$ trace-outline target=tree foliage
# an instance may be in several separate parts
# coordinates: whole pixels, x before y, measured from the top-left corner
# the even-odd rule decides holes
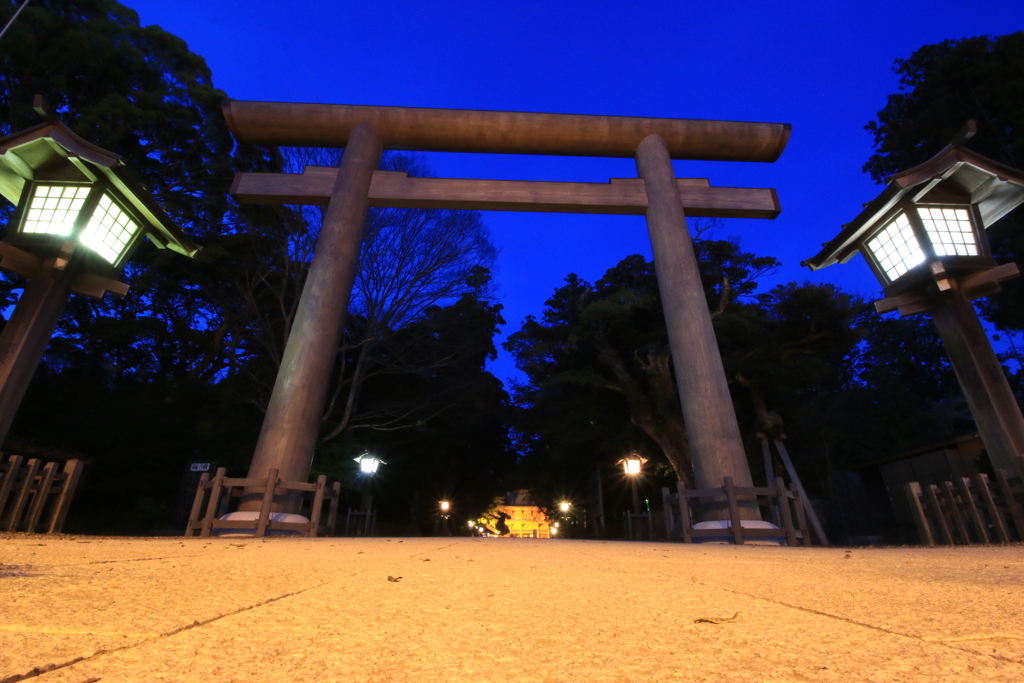
[[[506,344],[531,382],[516,391],[522,409],[518,427],[527,459],[538,462],[533,474],[548,468],[547,486],[570,487],[569,479],[596,462],[614,460],[634,449],[669,466],[673,477],[692,485],[692,467],[653,264],[638,256],[629,256],[592,285],[572,274],[548,302],[541,321],[530,317]],[[848,355],[858,336],[851,326],[857,303],[833,287],[789,284],[757,296],[757,278],[777,266],[774,259],[743,252],[734,241],[701,239],[694,241],[707,300],[743,431],[781,431],[782,413],[799,414],[797,395],[806,394],[836,372],[835,365]],[[561,470],[563,482],[554,480]]]

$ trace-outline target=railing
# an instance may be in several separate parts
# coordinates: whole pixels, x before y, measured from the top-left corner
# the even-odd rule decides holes
[[[692,490],[685,489],[682,482],[677,482],[677,493],[673,494],[666,488],[662,488],[666,529],[670,539],[682,537],[683,542],[692,543],[695,539],[731,537],[735,544],[744,544],[746,538],[778,538],[783,534],[789,546],[811,545],[804,508],[798,491],[787,489],[782,479],[776,478],[774,487],[735,487],[732,477],[725,477],[723,487]],[[692,521],[691,500],[713,499],[720,500],[724,498],[727,502],[730,516],[728,529],[695,529]],[[767,499],[767,505],[775,518],[778,529],[744,528],[740,516],[740,498],[755,499],[759,497]],[[679,512],[678,517],[673,513],[676,508]],[[794,526],[794,511],[797,522]]]
[[[938,484],[922,485],[918,482],[907,482],[904,487],[921,544],[931,546],[940,545],[1007,543],[1024,540],[1024,484],[1020,477],[1009,477],[1005,471],[998,470],[993,483],[985,474],[975,474],[972,478],[960,477]]]
[[[207,537],[219,530],[253,531],[255,537],[263,537],[269,532],[296,532],[310,537],[334,535],[340,497],[340,481],[326,487],[326,476],[320,475],[315,483],[281,480],[277,469],[272,469],[266,478],[227,478],[225,468],[219,468],[212,479],[207,472],[201,477],[185,533],[186,537],[200,536]],[[304,498],[312,494],[309,522],[291,522],[275,520],[272,516],[271,508],[274,497],[296,491]],[[227,512],[233,498],[241,498],[244,489],[258,493],[262,491],[263,495],[258,516],[255,520],[221,519]],[[326,523],[321,519],[325,500],[329,503]],[[205,515],[200,516],[205,508]]]
[[[26,460],[21,456],[10,456],[5,462],[0,459],[0,529],[9,532],[24,531],[30,533],[42,532],[57,533],[61,531],[81,475],[83,462],[76,459],[67,460],[61,471],[58,462],[45,462],[34,458]]]

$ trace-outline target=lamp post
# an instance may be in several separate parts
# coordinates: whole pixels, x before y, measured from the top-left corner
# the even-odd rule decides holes
[[[633,510],[634,515],[640,514],[637,480],[642,470],[642,465],[648,461],[634,452],[617,462],[623,467],[624,472],[631,482]]]
[[[567,525],[569,535],[572,533],[573,522],[570,511],[571,511],[571,503],[567,501],[561,501],[558,505],[558,512],[559,522],[555,523],[554,527],[561,529],[560,522],[565,522]],[[566,535],[564,532],[562,536]]]
[[[446,500],[439,501],[439,513],[442,519],[442,527],[443,535],[452,535],[448,527],[448,522],[451,512],[451,506],[450,502]]]
[[[36,96],[34,106],[45,122],[0,139],[0,193],[17,206],[0,247],[0,269],[28,278],[23,294],[0,337],[0,446],[5,437],[71,293],[101,298],[107,293],[124,297],[129,286],[117,280],[118,271],[145,237],[161,248],[168,248],[191,258],[200,248],[191,242],[132,177],[118,155],[98,147],[75,135],[50,112],[41,97]]]
[[[360,473],[363,480],[361,502],[361,509],[369,515],[372,507],[372,498],[369,494],[369,489],[371,481],[381,464],[387,464],[387,463],[369,452],[365,451],[353,460],[359,464]]]
[[[898,310],[903,316],[929,312],[938,330],[994,468],[1024,476],[1024,419],[971,301],[998,292],[1000,281],[1020,275],[1014,263],[999,265],[991,256],[984,229],[1024,202],[1024,171],[1006,166],[970,151],[961,146],[976,132],[973,120],[961,131],[951,144],[925,163],[891,177],[884,191],[814,257],[802,263],[814,270],[839,262],[846,262],[860,251],[882,286],[886,298],[874,303],[878,313]]]

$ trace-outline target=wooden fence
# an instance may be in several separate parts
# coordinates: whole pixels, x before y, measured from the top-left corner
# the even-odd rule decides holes
[[[267,478],[227,478],[225,468],[219,468],[212,478],[206,472],[201,477],[185,533],[186,537],[200,536],[208,537],[216,530],[245,531],[255,529],[255,537],[262,537],[271,531],[296,532],[310,537],[334,535],[340,497],[340,481],[327,487],[326,476],[322,475],[313,483],[281,480],[277,469],[270,470]],[[301,523],[278,521],[271,518],[271,507],[274,496],[296,491],[305,500],[312,494],[308,510],[309,521]],[[260,511],[256,520],[220,520],[228,512],[234,498],[241,498],[244,489],[263,493]],[[328,502],[327,519],[322,520],[324,501]]]
[[[921,543],[929,546],[978,543],[983,544],[1024,541],[1024,485],[1019,477],[1010,478],[1004,470],[998,470],[993,483],[986,474],[977,474],[970,478],[962,477],[936,484],[921,485],[917,482],[906,482],[905,491]]]
[[[734,544],[744,544],[746,538],[778,538],[783,535],[790,546],[811,544],[804,509],[798,491],[787,489],[781,478],[775,478],[776,485],[772,487],[735,487],[732,477],[726,477],[722,488],[690,490],[684,488],[682,482],[677,482],[677,493],[672,494],[667,487],[662,489],[666,527],[670,540],[681,537],[684,542],[691,543],[694,539],[732,537]],[[730,516],[730,527],[726,529],[694,529],[692,524],[691,501],[705,499],[723,499],[727,500]],[[777,529],[755,529],[742,527],[739,508],[739,498],[765,498],[770,516],[775,518]],[[678,518],[674,513],[674,509],[679,511]],[[797,519],[794,526],[794,510]]]
[[[21,456],[9,456],[5,462],[0,455],[0,530],[11,532],[24,531],[30,533],[57,533],[61,531],[81,475],[83,462],[76,459],[66,461],[62,470],[57,462],[46,462],[33,458],[26,460]]]

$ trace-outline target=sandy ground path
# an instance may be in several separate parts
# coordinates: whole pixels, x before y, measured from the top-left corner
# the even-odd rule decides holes
[[[749,547],[582,541],[456,538],[358,539],[128,539],[13,535],[0,540],[0,683],[22,680],[69,683],[139,681],[526,681],[1024,681],[1024,547],[852,549]]]

